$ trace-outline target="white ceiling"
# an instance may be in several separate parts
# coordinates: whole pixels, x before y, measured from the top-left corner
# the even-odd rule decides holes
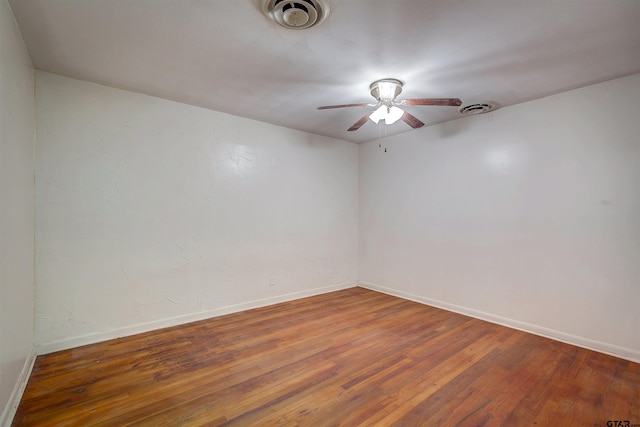
[[[368,111],[364,107],[317,111],[317,105],[371,102],[369,83],[388,76],[406,82],[400,98],[459,97],[464,105],[480,101],[492,101],[503,107],[618,77],[640,72],[640,0],[329,0],[332,12],[321,25],[305,30],[288,30],[268,20],[262,11],[262,0],[9,0],[34,63],[38,69],[186,103],[278,125],[355,142],[363,142],[378,138],[380,130],[371,121],[355,132],[345,131]],[[405,107],[428,125],[461,117],[456,107]],[[385,128],[388,135],[412,130],[401,121]]]

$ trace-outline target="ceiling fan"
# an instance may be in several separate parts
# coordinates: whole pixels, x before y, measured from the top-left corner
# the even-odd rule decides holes
[[[348,131],[356,131],[370,119],[377,124],[381,120],[385,120],[385,124],[391,124],[399,120],[403,121],[413,128],[418,128],[424,126],[424,123],[414,116],[400,108],[399,106],[461,106],[461,100],[457,98],[429,98],[407,99],[396,101],[396,97],[401,93],[403,84],[400,80],[388,78],[375,81],[370,85],[371,95],[375,98],[377,102],[372,104],[361,103],[321,106],[316,109],[320,110],[351,107],[376,107],[374,111],[368,113],[350,127]]]

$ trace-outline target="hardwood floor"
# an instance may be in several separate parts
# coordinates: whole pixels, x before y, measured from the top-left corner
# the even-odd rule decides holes
[[[354,288],[38,357],[13,424],[17,426],[42,425],[158,426],[195,425],[285,425],[318,426],[338,425],[427,426],[482,425],[607,426],[607,420],[629,420],[630,425],[640,424],[640,364],[619,359],[365,289]]]

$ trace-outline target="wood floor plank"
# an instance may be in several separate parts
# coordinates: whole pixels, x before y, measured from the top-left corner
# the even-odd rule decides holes
[[[101,426],[297,425],[301,426],[368,425],[604,425],[608,420],[621,419],[640,424],[640,364],[620,359],[361,288],[353,288],[46,355],[38,357],[12,426],[90,425]]]

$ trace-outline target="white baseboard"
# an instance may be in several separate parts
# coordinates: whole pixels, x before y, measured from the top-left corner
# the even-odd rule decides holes
[[[0,416],[0,426],[5,427],[10,427],[25,389],[34,365],[37,355],[33,347],[26,359],[22,369],[17,380],[7,403]]]
[[[365,288],[442,309],[508,327],[540,336],[613,356],[634,362],[640,363],[640,351],[635,350],[570,334],[533,324],[503,317],[461,306],[444,302],[394,289],[387,288],[373,283],[360,281],[359,286]]]
[[[350,288],[358,286],[357,282],[353,281],[324,287],[290,293],[271,297],[194,313],[138,324],[116,329],[63,339],[35,345],[36,354],[45,354],[122,337],[129,336],[162,328],[175,326],[214,317],[289,301],[339,290]]]

